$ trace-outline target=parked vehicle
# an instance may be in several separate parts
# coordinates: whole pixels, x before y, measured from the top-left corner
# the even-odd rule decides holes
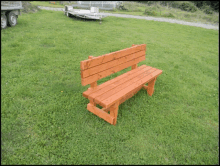
[[[99,12],[99,8],[95,7],[90,7],[90,10],[77,9],[73,9],[73,8],[74,7],[70,6],[65,5],[65,7],[64,14],[68,16],[69,17],[70,15],[74,15],[73,16],[82,18],[87,19],[100,20],[105,17],[107,17],[107,16],[100,13]]]
[[[20,14],[20,10],[23,9],[22,4],[22,2],[21,1],[1,1],[1,29],[3,29],[7,28],[7,25],[11,26],[15,26],[17,23],[17,21],[18,15],[22,15]]]

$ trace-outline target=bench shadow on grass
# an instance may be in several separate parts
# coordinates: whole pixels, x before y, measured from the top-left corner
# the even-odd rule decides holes
[[[71,15],[69,15],[69,17],[77,21],[81,21],[90,22],[95,22],[99,23],[103,21],[104,20],[100,20],[90,19],[82,18]]]

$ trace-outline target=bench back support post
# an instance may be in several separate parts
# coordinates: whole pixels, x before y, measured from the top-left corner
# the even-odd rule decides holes
[[[93,56],[88,56],[88,59],[93,59]]]
[[[131,68],[132,70],[137,68],[137,64],[135,64],[131,66]]]
[[[94,88],[97,87],[97,81],[94,82],[90,84],[90,88]],[[88,59],[93,59],[95,57],[91,56],[88,56]]]
[[[137,64],[135,64],[131,66],[131,68],[132,70],[137,68]],[[132,44],[132,46],[135,46],[135,44]]]
[[[97,86],[97,81],[90,84],[91,89],[92,88],[98,87]]]

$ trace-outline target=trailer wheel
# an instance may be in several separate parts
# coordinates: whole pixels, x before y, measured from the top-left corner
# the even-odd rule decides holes
[[[17,16],[12,12],[11,11],[8,15],[8,22],[10,26],[15,26],[17,23]]]
[[[1,29],[5,29],[7,26],[7,17],[6,16],[2,14],[1,17]]]

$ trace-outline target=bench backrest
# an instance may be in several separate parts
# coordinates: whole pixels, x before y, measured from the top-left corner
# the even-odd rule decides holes
[[[80,65],[81,71],[81,82],[83,86],[90,84],[93,87],[97,85],[97,81],[102,78],[106,77],[112,74],[122,70],[129,67],[130,66],[132,66],[132,70],[136,68],[138,63],[144,60],[145,60],[146,48],[146,44],[143,44],[139,45],[132,45],[132,47],[100,56],[96,57],[89,56],[88,60],[81,61]]]

